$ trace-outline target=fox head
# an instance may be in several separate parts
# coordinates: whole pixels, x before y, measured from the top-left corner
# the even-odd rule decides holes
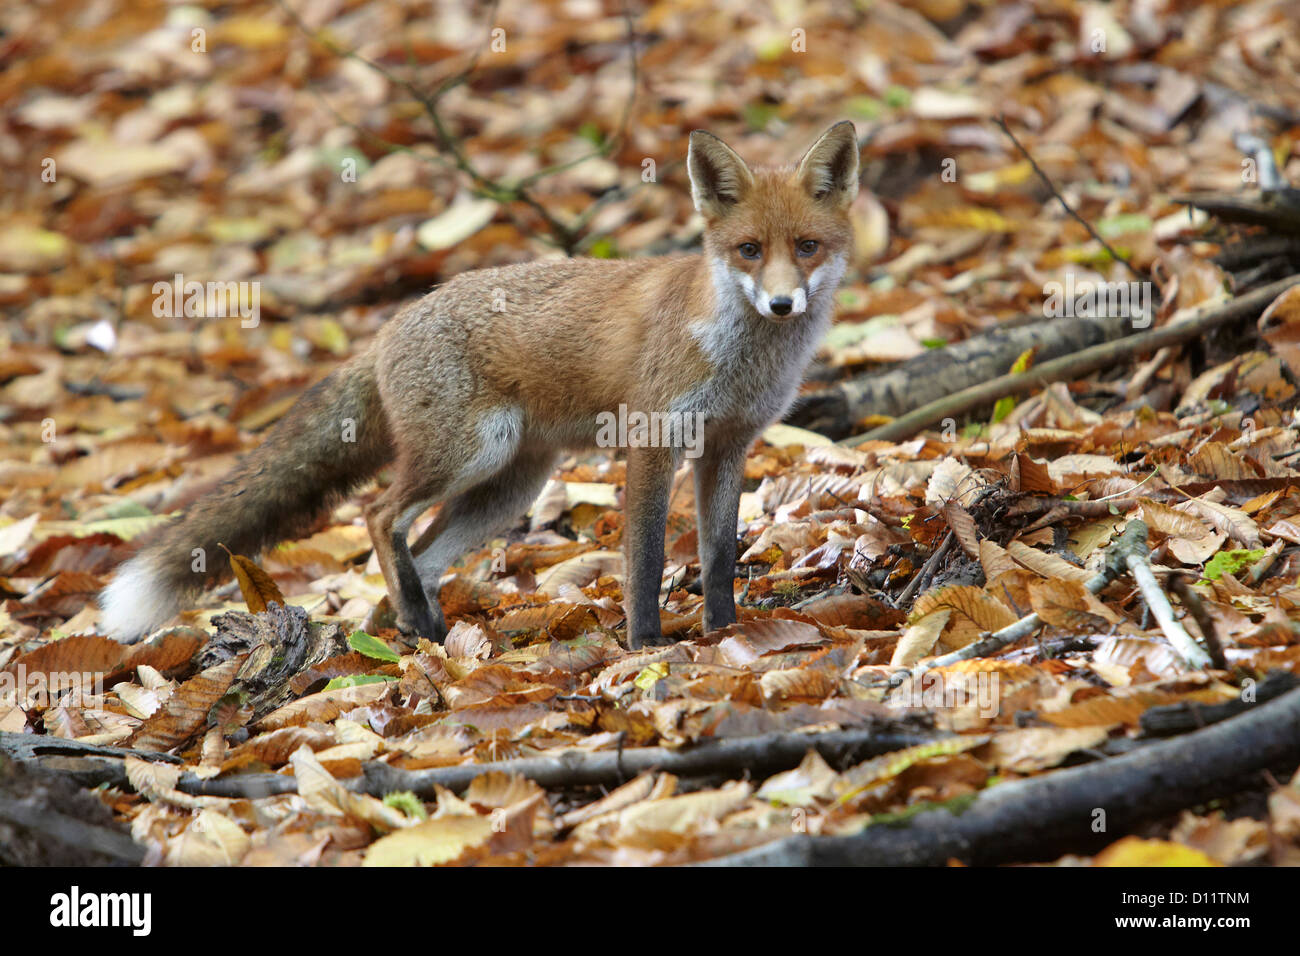
[[[705,220],[704,249],[713,269],[715,287],[720,295],[741,293],[761,316],[776,321],[793,320],[808,313],[812,305],[832,296],[843,274],[853,242],[849,208],[858,190],[859,149],[853,124],[845,120],[826,130],[795,167],[750,168],[734,150],[712,134],[697,129],[690,136],[688,167],[694,204]]]

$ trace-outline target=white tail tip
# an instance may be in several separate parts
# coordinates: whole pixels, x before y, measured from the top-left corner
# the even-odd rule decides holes
[[[120,567],[111,583],[102,591],[100,598],[100,629],[108,636],[120,642],[130,643],[138,640],[170,619],[179,609],[179,596],[166,583],[147,555],[139,555]]]

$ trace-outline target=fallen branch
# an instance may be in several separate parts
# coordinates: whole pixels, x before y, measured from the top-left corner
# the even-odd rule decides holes
[[[1212,328],[1256,314],[1283,292],[1300,283],[1300,275],[1294,275],[1226,302],[1194,311],[1187,320],[1151,331],[1094,346],[1064,357],[1046,362],[1022,373],[1008,374],[957,392],[923,406],[869,432],[842,440],[838,444],[855,446],[872,440],[893,441],[903,439],[945,418],[954,418],[1006,396],[1026,393],[1058,380],[1073,378],[1118,365],[1132,356],[1199,337]]]
[[[975,386],[1002,374],[1027,350],[1036,348],[1036,361],[1044,362],[1125,336],[1129,320],[1122,317],[1081,317],[1069,320],[1039,316],[1030,322],[1012,318],[979,335],[926,352],[887,369],[861,374],[802,396],[786,417],[787,422],[837,439],[853,434],[858,421],[869,415],[898,417],[963,388]]]
[[[1224,670],[1228,668],[1222,645],[1218,638],[1216,627],[1200,597],[1188,582],[1186,574],[1174,573],[1169,576],[1170,585],[1197,624],[1213,665],[1217,669]]]
[[[857,835],[838,837],[795,836],[744,852],[698,864],[706,866],[742,866],[943,865],[954,858],[975,866],[1051,859],[1065,852],[1090,852],[1147,821],[1262,783],[1261,772],[1276,767],[1293,768],[1300,759],[1300,688],[1270,702],[1255,705],[1250,712],[1173,740],[1157,742],[1130,754],[985,789],[960,815],[942,809],[919,813],[904,826],[872,825]]]
[[[1174,704],[1149,707],[1139,718],[1141,730],[1148,737],[1167,737],[1192,731],[1242,714],[1258,704],[1277,698],[1300,685],[1300,678],[1286,671],[1274,670],[1253,688],[1253,696],[1249,699],[1236,698],[1214,704],[1207,704],[1184,700]]]
[[[571,750],[554,755],[406,771],[375,760],[363,765],[363,776],[339,782],[350,790],[380,797],[394,791],[411,791],[422,796],[432,796],[435,786],[462,791],[478,776],[494,771],[525,776],[543,787],[615,786],[647,770],[665,771],[681,777],[705,777],[717,775],[765,775],[797,766],[809,750],[815,749],[832,765],[845,766],[877,755],[935,741],[944,735],[886,731],[870,726],[822,733],[780,732],[710,741],[678,750],[654,747],[592,752]],[[274,773],[245,774],[207,780],[186,772],[180,778],[176,789],[192,795],[240,798],[256,798],[298,791],[295,777]],[[123,762],[97,763],[93,766],[81,765],[71,772],[81,784],[91,786],[105,783],[130,788]]]

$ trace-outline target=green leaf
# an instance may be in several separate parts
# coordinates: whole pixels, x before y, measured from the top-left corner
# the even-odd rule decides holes
[[[1234,575],[1248,568],[1267,553],[1264,549],[1233,549],[1218,552],[1206,564],[1202,577],[1207,580],[1216,580],[1225,574]]]
[[[593,242],[587,251],[589,256],[600,259],[608,259],[617,258],[617,250],[614,241],[608,237],[600,237]]]
[[[912,99],[912,95],[911,91],[904,87],[897,85],[893,85],[887,90],[884,98],[887,105],[894,108],[904,108],[908,106]]]
[[[947,340],[935,337],[936,338],[925,338],[921,339],[921,344],[928,349],[938,349],[945,348],[949,344]]]
[[[354,650],[370,658],[391,662],[396,662],[400,661],[400,655],[395,652],[385,643],[363,631],[357,630],[348,637],[348,645]]]
[[[1126,213],[1100,219],[1095,226],[1099,234],[1105,238],[1109,239],[1130,233],[1150,233],[1153,228],[1153,223],[1149,216],[1137,213]]]
[[[866,120],[873,120],[879,118],[884,111],[884,104],[874,97],[860,95],[849,98],[845,105],[849,114]]]
[[[1016,406],[1016,399],[1012,396],[1004,396],[995,403],[992,420],[994,424],[1002,421],[1013,411]]]
[[[395,677],[383,675],[348,675],[331,679],[323,690],[331,690],[377,683],[397,681]]]
[[[412,791],[392,791],[383,797],[383,804],[398,809],[409,818],[424,820],[428,818],[427,811],[422,801]]]
[[[757,132],[765,130],[769,124],[778,115],[778,108],[775,104],[757,103],[747,104],[743,109],[743,116],[750,129]]]

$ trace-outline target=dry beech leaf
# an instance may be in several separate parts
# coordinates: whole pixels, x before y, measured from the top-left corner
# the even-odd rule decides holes
[[[450,863],[461,857],[468,850],[484,846],[491,840],[493,833],[492,823],[487,817],[458,815],[431,819],[389,834],[373,842],[366,851],[363,867],[428,866]]]
[[[964,552],[970,557],[978,558],[980,554],[978,534],[975,520],[967,510],[955,502],[948,502],[943,505],[941,509],[950,528],[955,535]]]
[[[839,683],[835,676],[820,669],[801,668],[769,671],[762,674],[760,686],[764,701],[769,704],[793,700],[820,701],[832,696],[838,689]]]
[[[1000,731],[978,755],[998,769],[1021,773],[1031,773],[1045,770],[1058,765],[1075,751],[1097,747],[1104,743],[1109,733],[1104,727],[1051,728],[1035,727]]]
[[[764,655],[792,647],[823,644],[829,642],[817,627],[803,622],[780,619],[759,619],[731,625],[719,632],[727,635],[718,643],[718,650],[723,662],[731,666],[742,667],[746,666]]]
[[[1032,610],[1046,623],[1074,632],[1101,630],[1107,625],[1118,625],[1125,620],[1088,592],[1079,581],[1060,578],[1050,578],[1029,583],[1028,588]]]
[[[900,611],[864,594],[847,594],[832,594],[809,601],[800,608],[800,613],[814,619],[819,623],[828,627],[844,627],[862,630],[886,630],[895,628],[904,621],[905,615]]]
[[[262,718],[258,725],[259,729],[265,731],[317,722],[326,723],[333,720],[347,710],[376,703],[387,697],[391,690],[390,682],[364,684],[324,691],[293,701],[273,711]]]
[[[562,585],[567,584],[580,588],[591,584],[605,574],[621,574],[623,569],[623,556],[618,552],[601,550],[586,552],[552,566],[539,576],[536,591],[549,596],[555,596]]]
[[[808,806],[819,800],[829,800],[832,795],[832,788],[839,775],[821,756],[815,749],[810,749],[799,766],[795,769],[776,774],[763,782],[756,795],[760,799],[785,806]]]
[[[1203,517],[1218,530],[1226,534],[1247,549],[1256,549],[1262,547],[1258,526],[1243,510],[1215,502],[1202,497],[1188,500],[1176,506],[1177,510]]]
[[[247,606],[252,613],[259,613],[266,610],[268,604],[274,602],[284,607],[285,600],[277,585],[267,572],[247,558],[240,555],[230,554],[229,561]]]
[[[1139,503],[1143,519],[1151,530],[1168,538],[1169,551],[1183,564],[1201,565],[1220,549],[1227,536],[1226,532],[1218,532],[1209,523],[1194,515],[1159,502],[1144,499]]]
[[[1206,442],[1183,460],[1183,468],[1205,477],[1220,480],[1251,479],[1260,477],[1260,471],[1250,466],[1249,459],[1221,442]]]
[[[968,501],[981,484],[976,478],[972,469],[957,458],[943,458],[937,465],[926,484],[925,501],[930,507],[941,508],[949,502],[960,503]]]
[[[328,816],[340,816],[363,822],[383,832],[403,829],[414,821],[399,810],[368,794],[355,793],[343,787],[330,773],[308,746],[304,745],[290,757],[300,798],[314,811]]]
[[[1047,464],[1034,459],[1023,453],[1017,453],[1013,463],[1013,486],[1024,493],[1056,495],[1059,490],[1058,484],[1052,477]]]
[[[1007,552],[1015,561],[1047,578],[1060,579],[1085,583],[1095,576],[1092,572],[1077,566],[1056,555],[1030,547],[1020,541],[1011,541],[1007,547]]]
[[[487,659],[493,653],[493,644],[481,626],[458,620],[450,629],[444,642],[448,658],[464,658]]]
[[[1244,816],[1230,821],[1225,818],[1223,811],[1217,811],[1207,816],[1199,816],[1185,810],[1170,834],[1172,840],[1202,852],[1219,863],[1230,866],[1250,864],[1265,856],[1269,849],[1269,827],[1262,822]]]
[[[74,674],[90,673],[95,674],[113,674],[121,672],[123,662],[129,651],[125,645],[106,637],[74,635],[42,646],[33,651],[14,660],[3,671],[13,673],[21,666],[29,676],[37,674],[48,676],[55,673]]]
[[[555,820],[557,828],[564,830],[620,811],[631,805],[647,799],[658,799],[672,795],[675,790],[676,778],[668,774],[656,774],[647,770],[596,801],[574,810]]]
[[[616,819],[616,839],[654,832],[686,833],[714,825],[725,816],[747,804],[753,788],[747,783],[734,782],[715,790],[708,790],[657,800],[638,803],[619,813]]]
[[[201,810],[198,814],[178,837],[168,843],[165,861],[168,866],[234,866],[240,863],[252,847],[252,841],[240,825],[219,811],[209,808]]]
[[[978,639],[981,634],[1000,630],[1016,621],[1019,617],[999,599],[980,588],[966,585],[947,587],[925,593],[913,605],[912,619],[917,620],[934,611],[951,608],[953,613],[941,638],[941,643],[946,650],[956,650]]]
[[[248,655],[240,655],[203,671],[181,684],[168,699],[161,709],[141,725],[132,737],[130,741],[132,748],[149,751],[167,751],[189,740],[206,724],[211,707],[227,692]]]
[[[995,582],[1004,572],[1019,570],[1020,567],[1010,555],[1006,549],[989,539],[980,539],[978,557],[985,574],[986,582]]]
[[[935,644],[953,612],[952,608],[944,608],[925,615],[910,625],[899,640],[890,662],[891,666],[902,667],[909,667],[932,653]]]

